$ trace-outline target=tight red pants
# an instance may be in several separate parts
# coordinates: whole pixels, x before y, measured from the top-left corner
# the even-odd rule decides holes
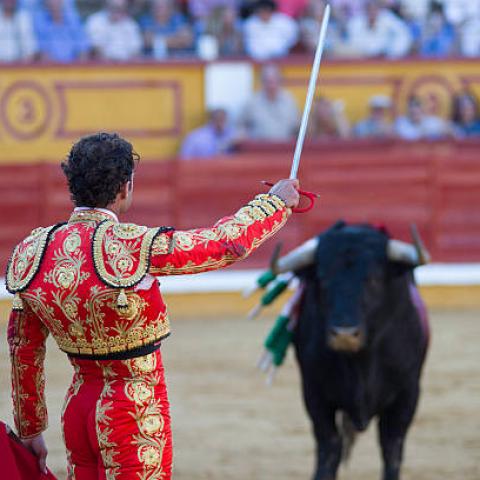
[[[170,480],[172,465],[172,444],[169,405],[160,350],[151,354],[128,360],[102,361],[71,359],[75,372],[72,383],[67,393],[62,417],[63,429],[68,461],[68,480]]]

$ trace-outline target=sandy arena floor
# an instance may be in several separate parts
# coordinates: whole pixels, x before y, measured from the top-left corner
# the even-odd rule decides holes
[[[171,398],[176,453],[174,479],[179,480],[309,480],[313,465],[313,443],[300,395],[299,380],[293,356],[289,357],[272,388],[266,388],[261,374],[254,369],[264,334],[272,320],[249,322],[241,318],[217,319],[183,318],[174,323],[174,334],[166,341],[163,349]],[[407,444],[404,480],[480,480],[480,320],[478,311],[463,312],[453,311],[432,313],[433,341],[424,376],[422,401]],[[49,464],[60,478],[65,478],[64,454],[60,431],[59,416],[65,390],[70,379],[70,368],[64,356],[50,343],[47,366],[47,382],[50,425],[47,436],[50,451]],[[380,463],[373,424],[369,431],[358,439],[350,465],[341,471],[341,480],[372,480],[379,477]],[[0,371],[0,418],[12,423],[4,322],[0,326],[0,354],[3,367]]]

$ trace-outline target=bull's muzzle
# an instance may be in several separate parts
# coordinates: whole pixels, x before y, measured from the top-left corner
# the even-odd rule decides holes
[[[332,327],[329,332],[328,341],[329,347],[334,350],[340,352],[345,352],[356,353],[363,347],[363,336],[359,328],[355,327]]]

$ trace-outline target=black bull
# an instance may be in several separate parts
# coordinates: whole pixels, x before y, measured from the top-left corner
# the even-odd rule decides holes
[[[305,405],[312,422],[317,445],[317,464],[314,480],[335,480],[339,463],[351,445],[356,431],[364,431],[372,418],[377,416],[379,439],[383,461],[383,480],[399,480],[405,436],[414,416],[420,392],[419,380],[428,344],[428,331],[424,309],[415,287],[411,266],[387,260],[386,252],[388,238],[386,234],[367,225],[349,226],[339,223],[320,236],[314,265],[297,272],[305,286],[294,342],[302,379]]]

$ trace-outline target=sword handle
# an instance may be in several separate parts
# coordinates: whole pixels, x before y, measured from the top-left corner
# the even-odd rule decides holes
[[[309,203],[307,206],[294,208],[292,210],[293,213],[305,213],[309,211],[314,207],[315,201],[316,199],[320,197],[320,195],[312,192],[301,190],[297,190],[300,195],[305,197],[309,199]],[[272,187],[274,184],[270,182],[266,181],[262,181],[261,183],[267,186]]]

